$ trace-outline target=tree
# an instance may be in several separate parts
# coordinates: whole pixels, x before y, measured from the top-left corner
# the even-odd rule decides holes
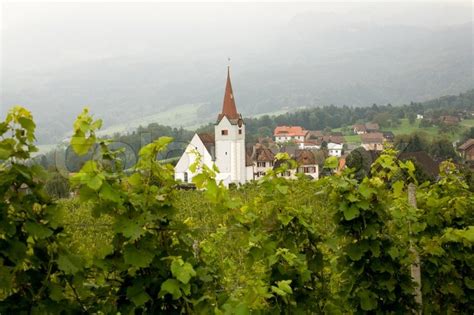
[[[391,117],[390,113],[386,112],[381,112],[383,113],[378,113],[374,115],[373,120],[373,122],[378,123],[380,127],[389,127],[390,125],[390,121]]]
[[[270,137],[272,136],[272,132],[269,127],[264,126],[259,128],[258,129],[258,135],[261,137]]]
[[[433,157],[438,159],[445,160],[449,159],[458,160],[459,158],[451,142],[446,138],[440,138],[442,139],[437,139],[432,142],[430,146],[430,152],[429,152]]]
[[[465,131],[462,136],[461,139],[460,143],[462,144],[463,143],[469,139],[474,139],[474,127],[471,127],[471,128]]]
[[[416,114],[413,112],[409,112],[408,117],[408,118],[410,125],[413,125],[415,123],[416,119]]]
[[[363,148],[364,147],[359,147],[354,150],[347,156],[346,161],[346,166],[354,170],[355,177],[359,180],[361,180],[365,177],[369,175],[372,162],[373,162],[370,153]]]

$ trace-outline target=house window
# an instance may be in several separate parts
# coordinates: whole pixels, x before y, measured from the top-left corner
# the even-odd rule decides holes
[[[239,129],[239,134],[242,134],[242,129]]]
[[[257,162],[257,167],[265,167],[265,164],[267,163],[263,162]]]
[[[228,135],[228,130],[224,129],[222,130],[221,131],[221,135]]]
[[[188,180],[188,174],[186,171],[184,174],[184,180],[187,184]]]

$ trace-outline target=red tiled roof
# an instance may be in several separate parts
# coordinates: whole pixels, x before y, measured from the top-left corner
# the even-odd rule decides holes
[[[237,120],[240,118],[240,114],[237,111],[233,92],[230,77],[230,71],[228,66],[227,78],[224,97],[222,111],[218,116],[218,121],[219,121],[225,116],[230,120]]]
[[[274,131],[274,135],[277,136],[305,136],[309,132],[308,131],[299,126],[277,126]]]

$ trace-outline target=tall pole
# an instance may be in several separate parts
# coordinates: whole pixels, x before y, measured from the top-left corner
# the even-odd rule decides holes
[[[411,237],[412,239],[412,235],[411,224],[409,223],[410,250],[415,257],[415,261],[411,266],[411,274],[412,280],[416,283],[415,294],[415,299],[420,308],[419,314],[422,314],[422,302],[421,281],[421,277],[420,258],[417,250],[413,247]],[[416,187],[412,182],[408,186],[408,202],[411,207],[415,208],[417,207],[416,198]]]

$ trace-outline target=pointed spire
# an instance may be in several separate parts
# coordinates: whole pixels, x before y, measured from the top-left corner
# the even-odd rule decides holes
[[[223,102],[222,111],[218,116],[218,121],[220,121],[224,115],[225,116],[230,120],[231,119],[239,119],[240,115],[237,111],[231,83],[230,76],[230,66],[228,66],[226,87],[225,88],[225,93]]]

